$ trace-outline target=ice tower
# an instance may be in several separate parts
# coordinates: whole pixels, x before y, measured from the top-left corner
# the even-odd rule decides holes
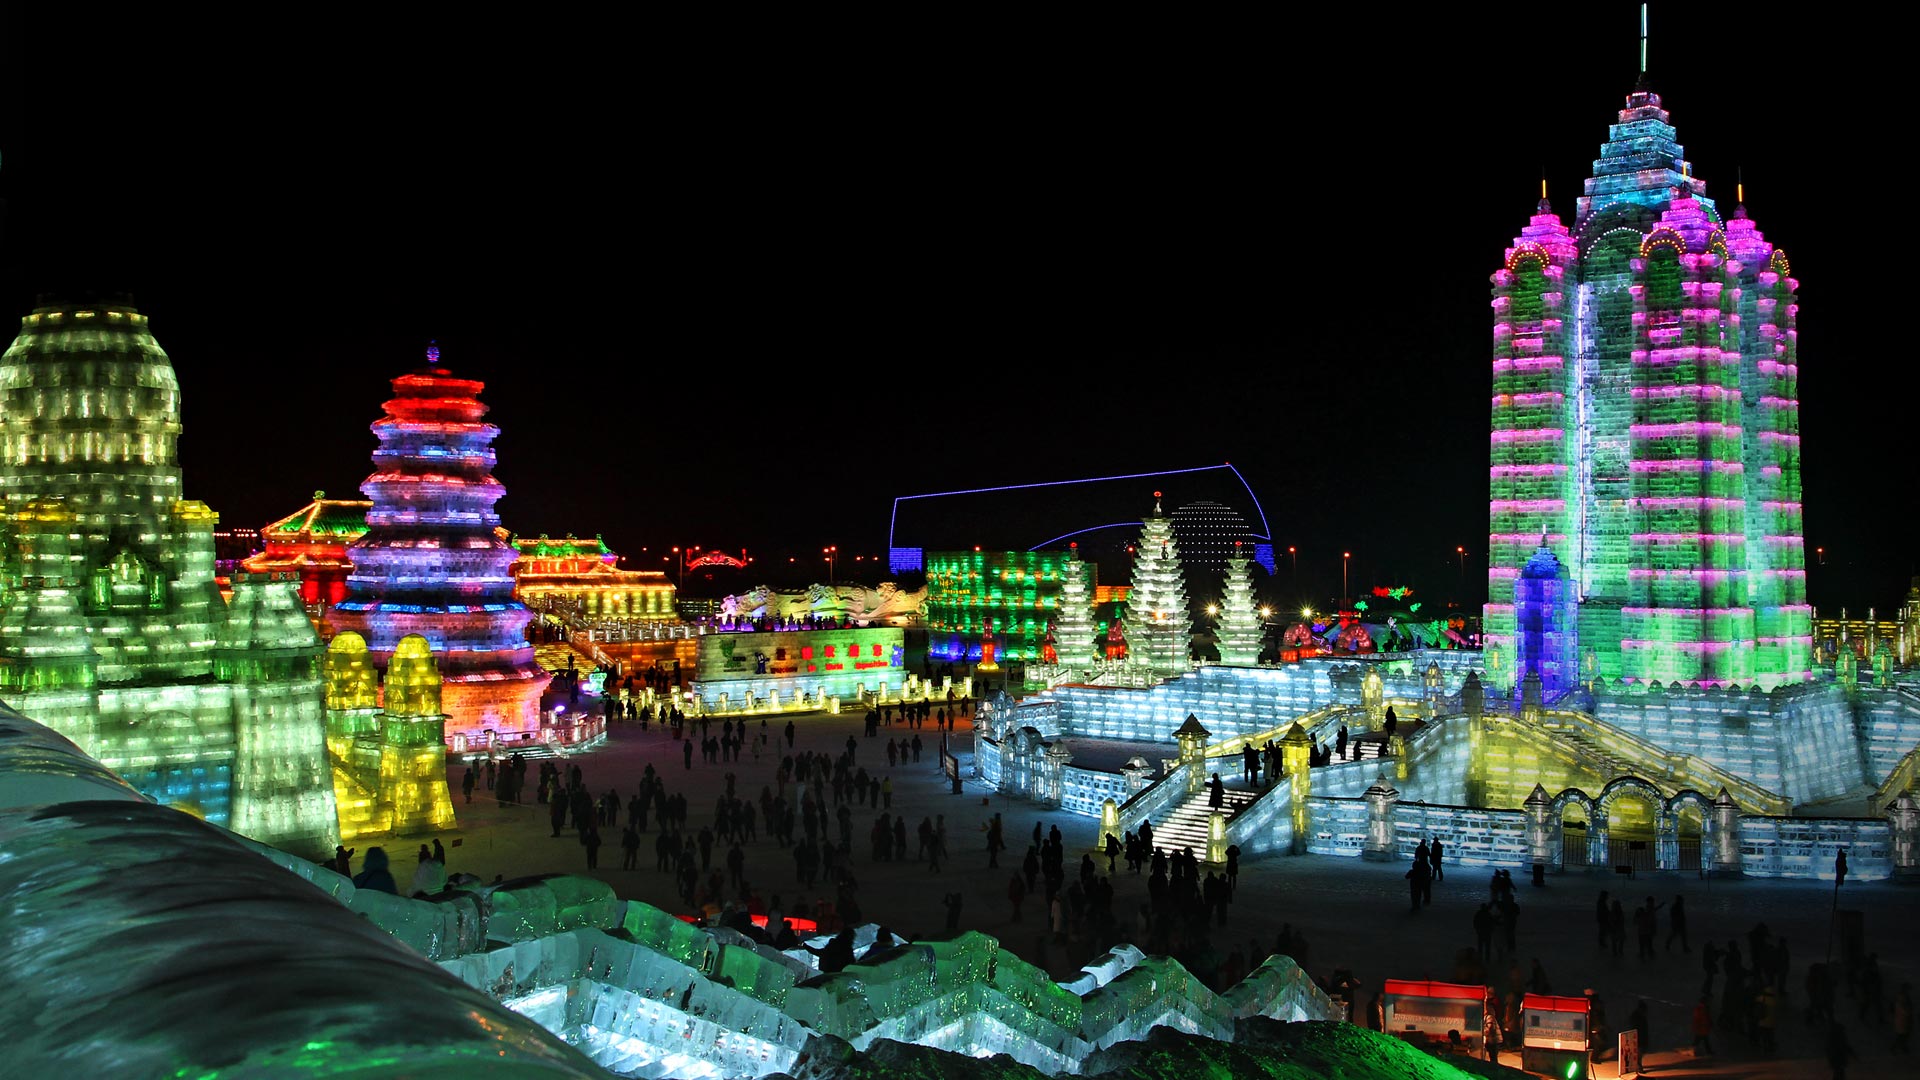
[[[1190,670],[1189,653],[1192,627],[1180,556],[1173,532],[1173,519],[1162,511],[1159,501],[1162,493],[1156,491],[1154,512],[1146,518],[1134,554],[1133,573],[1123,626],[1129,661],[1166,676]]]
[[[373,454],[375,471],[360,488],[374,503],[366,516],[368,531],[349,547],[348,598],[337,605],[333,618],[340,630],[357,632],[365,641],[373,664],[384,672],[400,640],[415,633],[425,639],[438,661],[446,733],[484,743],[486,731],[512,738],[538,732],[540,697],[552,676],[539,667],[523,630],[532,615],[514,596],[510,567],[519,553],[501,534],[495,506],[505,490],[492,474],[498,426],[480,422],[487,409],[477,399],[484,383],[456,377],[439,363],[438,347],[429,347],[427,367],[391,380],[395,397],[384,404],[386,415],[371,426],[379,444]]]
[[[1578,685],[1577,600],[1563,566],[1551,550],[1542,545],[1527,561],[1512,589],[1516,621],[1514,668],[1518,679],[1533,674],[1540,679],[1544,700],[1550,702]]]
[[[181,433],[179,388],[169,359],[150,333],[145,316],[126,303],[43,306],[30,314],[0,364],[0,694],[14,707],[64,734],[150,797],[308,858],[330,853],[338,835],[326,754],[318,662],[321,646],[288,580],[257,575],[238,578],[230,607],[214,581],[214,514],[205,504],[183,498],[175,445]]]
[[[1579,600],[1578,635],[1606,680],[1771,687],[1808,680],[1812,669],[1811,609],[1806,604],[1797,418],[1796,289],[1785,255],[1764,240],[1741,205],[1726,219],[1691,172],[1662,102],[1643,76],[1610,130],[1569,230],[1544,197],[1493,277],[1493,387],[1490,462],[1489,598],[1484,619],[1486,643],[1513,654],[1516,615],[1508,599],[1535,544],[1550,546],[1564,558]]]

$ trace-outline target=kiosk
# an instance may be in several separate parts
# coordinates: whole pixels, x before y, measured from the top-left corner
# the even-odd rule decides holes
[[[1587,998],[1526,993],[1522,1000],[1522,1069],[1564,1080],[1586,1080],[1591,1071],[1590,1018],[1591,1000]]]
[[[1447,1049],[1452,1042],[1451,1033],[1458,1031],[1461,1049],[1476,1056],[1484,1056],[1484,1011],[1488,990],[1486,986],[1415,980],[1386,979],[1382,995],[1382,1032],[1419,1044]]]

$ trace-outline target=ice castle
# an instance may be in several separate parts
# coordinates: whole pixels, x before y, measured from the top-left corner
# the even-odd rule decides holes
[[[172,365],[134,306],[111,303],[44,306],[24,318],[20,333],[0,360],[0,553],[0,692],[9,704],[67,736],[146,795],[277,847],[313,856],[330,852],[339,835],[325,739],[319,641],[289,581],[254,575],[236,576],[231,603],[224,602],[214,574],[214,511],[184,496],[175,447],[181,431],[180,394]]]

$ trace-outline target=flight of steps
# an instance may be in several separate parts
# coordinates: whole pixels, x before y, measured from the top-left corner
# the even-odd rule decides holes
[[[1180,804],[1164,821],[1153,821],[1153,845],[1169,854],[1190,846],[1197,858],[1204,860],[1206,856],[1211,809],[1208,792],[1204,789]],[[1224,789],[1223,809],[1229,820],[1243,808],[1255,800],[1263,792],[1242,788],[1228,787]]]
[[[1601,776],[1609,778],[1630,775],[1640,775],[1647,770],[1638,770],[1616,756],[1609,753],[1595,741],[1579,731],[1566,727],[1548,726],[1544,728],[1552,737],[1576,748],[1585,761],[1599,770]],[[1646,778],[1664,787],[1668,786],[1666,776],[1647,776]]]

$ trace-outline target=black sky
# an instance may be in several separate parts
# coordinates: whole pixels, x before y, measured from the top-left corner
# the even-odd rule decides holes
[[[9,5],[0,137],[0,273],[10,318],[47,290],[131,291],[173,360],[184,390],[186,488],[236,525],[264,524],[320,489],[345,496],[366,476],[386,380],[418,365],[430,337],[454,371],[487,381],[509,527],[524,533],[601,532],[623,552],[694,544],[759,553],[882,552],[892,497],[906,493],[1234,462],[1249,478],[1313,592],[1337,587],[1340,550],[1353,550],[1356,579],[1455,592],[1457,543],[1484,559],[1490,274],[1531,210],[1543,167],[1564,216],[1635,74],[1636,4],[1341,8],[1263,23],[1091,22],[760,22],[740,12],[701,26],[534,11],[492,22],[449,8],[434,21],[327,23],[336,13],[40,19]],[[1807,542],[1829,552],[1809,580],[1817,605],[1893,608],[1914,571],[1903,421],[1914,391],[1896,178],[1882,174],[1909,126],[1893,36],[1848,22],[1843,6],[1655,5],[1650,68],[1699,175],[1726,206],[1742,168],[1751,212],[1800,277]]]

